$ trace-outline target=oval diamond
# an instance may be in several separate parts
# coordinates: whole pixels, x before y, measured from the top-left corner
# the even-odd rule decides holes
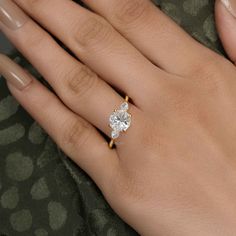
[[[131,115],[127,112],[123,110],[116,110],[118,111],[114,111],[112,115],[111,114],[109,121],[110,119],[110,126],[112,129],[120,132],[121,131],[125,131],[130,127],[131,121]]]

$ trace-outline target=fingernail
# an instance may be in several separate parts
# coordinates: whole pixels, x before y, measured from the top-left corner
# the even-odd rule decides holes
[[[19,90],[22,90],[30,84],[32,80],[30,77],[21,67],[6,56],[2,54],[0,54],[0,75],[1,75],[11,84],[16,88]]]
[[[221,1],[228,11],[235,17],[236,17],[236,0],[221,0]]]
[[[0,0],[0,21],[9,28],[13,30],[15,30],[23,26],[28,19],[28,16],[14,3],[10,0]]]

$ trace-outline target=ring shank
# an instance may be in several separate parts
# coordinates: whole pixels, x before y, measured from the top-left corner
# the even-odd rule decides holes
[[[109,143],[109,148],[112,149],[114,144],[114,139],[111,139]]]

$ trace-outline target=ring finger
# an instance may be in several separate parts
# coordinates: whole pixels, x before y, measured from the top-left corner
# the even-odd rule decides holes
[[[87,67],[80,63],[66,52],[44,31],[35,23],[30,19],[17,7],[11,1],[4,1],[9,3],[7,16],[1,16],[2,22],[0,27],[9,38],[23,53],[38,70],[48,81],[65,104],[78,114],[108,135],[111,131],[107,125],[108,118],[112,110],[121,104],[123,100],[121,96]],[[18,18],[8,18],[13,13]],[[135,109],[133,105],[130,109]]]

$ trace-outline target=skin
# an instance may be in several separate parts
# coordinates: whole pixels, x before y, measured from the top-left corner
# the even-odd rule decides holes
[[[15,77],[22,79],[21,88],[17,89],[11,73],[8,82],[9,89],[21,104],[42,126],[68,156],[89,174],[101,190],[107,200],[116,213],[142,235],[153,236],[210,236],[232,236],[236,234],[236,158],[236,125],[235,121],[236,113],[236,69],[233,63],[196,42],[148,0],[83,0],[95,13],[83,8],[71,1],[65,0],[15,0],[14,2],[36,21],[26,18],[10,22],[20,22],[18,27],[9,27],[0,22],[0,28],[15,45],[39,71],[54,89],[57,97],[31,76],[13,64],[2,69],[8,68],[5,77],[14,68]],[[107,125],[110,113],[123,102],[123,97],[116,91],[121,91],[132,98],[132,103],[129,111],[132,115],[132,124],[128,131],[120,136],[116,149],[109,149],[106,142],[97,129],[109,136],[111,131]],[[230,33],[225,31],[229,21],[232,27],[236,27],[236,21],[219,1],[216,1],[216,17],[218,29],[225,47],[232,61],[236,58],[236,37],[235,30]],[[39,24],[63,42],[81,61],[80,62],[63,50]],[[1,59],[6,63],[6,58],[1,55]]]

